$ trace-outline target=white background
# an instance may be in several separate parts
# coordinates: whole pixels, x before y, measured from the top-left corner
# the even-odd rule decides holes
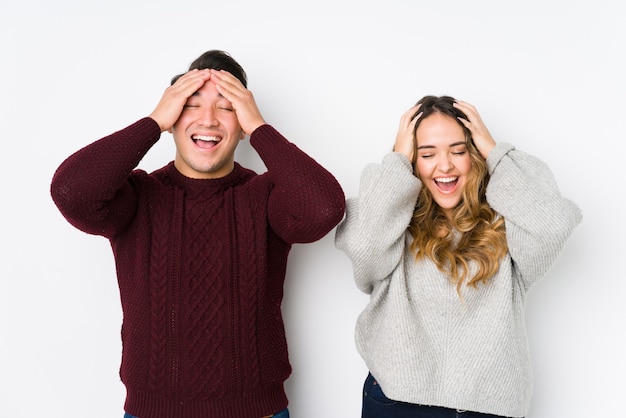
[[[0,258],[0,418],[87,416],[97,418],[121,418],[124,390],[119,378],[121,310],[109,242],[74,229],[63,219],[50,199],[49,184],[55,168],[73,151],[150,113],[173,75],[184,71],[192,60],[208,49],[225,49],[248,71],[250,86],[267,121],[335,174],[348,196],[356,195],[360,172],[367,163],[377,161],[391,148],[401,114],[425,94],[448,94],[476,105],[494,137],[540,157],[551,166],[564,194],[580,204],[585,217],[547,277],[530,293],[527,309],[528,328],[535,369],[535,393],[529,418],[626,417],[623,402],[626,386],[624,235],[625,81],[625,15],[618,0],[436,1],[405,0],[367,1],[163,1],[0,0],[1,239]],[[333,246],[334,231],[314,244],[294,246],[290,260],[284,310],[294,374],[287,382],[292,417],[360,417],[360,393],[366,370],[354,347],[353,324],[368,300],[354,285],[349,259]],[[174,159],[174,143],[166,133],[140,165],[151,171]],[[246,140],[238,150],[238,161],[259,171],[264,169]]]

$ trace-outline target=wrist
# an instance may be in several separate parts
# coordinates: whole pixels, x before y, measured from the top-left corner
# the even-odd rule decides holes
[[[244,130],[248,135],[252,135],[255,130],[262,126],[266,124],[266,123],[263,119],[256,121],[254,122],[256,123],[250,124],[248,128]]]

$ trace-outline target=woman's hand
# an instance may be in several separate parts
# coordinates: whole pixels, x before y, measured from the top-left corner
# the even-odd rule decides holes
[[[412,107],[402,115],[394,146],[393,151],[404,154],[413,165],[415,156],[414,153],[415,148],[414,141],[414,130],[417,120],[421,117],[421,113],[418,113],[421,105],[417,105]]]
[[[493,148],[495,147],[496,143],[489,131],[483,122],[479,114],[474,106],[468,103],[460,101],[456,101],[453,105],[467,116],[468,120],[459,117],[460,122],[464,124],[471,132],[474,144],[485,160]]]

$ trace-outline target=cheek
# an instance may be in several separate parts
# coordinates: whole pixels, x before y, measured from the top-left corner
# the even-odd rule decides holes
[[[239,138],[241,134],[242,130],[238,120],[236,116],[223,117],[220,121],[222,127],[231,137],[235,138]]]
[[[183,112],[176,121],[173,125],[170,131],[172,134],[176,133],[180,134],[184,133],[185,127],[188,126],[190,117],[188,112],[183,111]]]
[[[467,175],[471,172],[472,166],[471,160],[468,155],[468,157],[466,158],[464,158],[460,164],[460,170],[466,175]]]
[[[176,124],[173,127],[169,129],[169,133],[171,133],[176,143],[177,139],[180,135],[179,129]]]
[[[238,125],[239,123],[236,112],[232,111],[223,111],[220,115],[220,123],[221,123],[226,126],[231,126]]]
[[[423,179],[427,178],[430,174],[432,170],[432,164],[428,164],[423,160],[418,159],[417,163],[415,165],[415,171],[414,173],[418,178]]]
[[[175,140],[179,140],[179,138],[181,138],[185,136],[185,125],[183,120],[181,120],[182,118],[176,122],[170,130],[170,132],[173,136]]]

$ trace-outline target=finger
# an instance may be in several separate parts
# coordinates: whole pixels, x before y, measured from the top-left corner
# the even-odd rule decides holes
[[[481,118],[480,117],[476,108],[472,105],[468,103],[460,101],[458,101],[453,103],[453,106],[462,111],[465,115],[470,121],[474,120],[478,120]]]
[[[457,117],[458,120],[467,128],[471,131],[472,131],[472,124],[466,119],[462,117]]]
[[[229,72],[225,70],[219,70],[211,69],[211,74],[215,76],[219,80],[226,84],[234,86],[238,86],[245,90],[245,88],[239,79]]]
[[[414,106],[408,111],[413,112],[413,117],[412,115],[411,119],[417,119],[418,117],[418,112],[421,117],[421,113],[419,113],[419,111],[422,107],[422,105],[421,103]]]
[[[181,75],[172,86],[179,86],[187,83],[190,81],[196,80],[199,78],[205,78],[210,77],[210,71],[204,70],[193,69]]]
[[[412,118],[410,122],[409,127],[412,128],[416,125],[418,120],[420,119],[423,114],[423,112],[419,112],[419,110]]]
[[[217,71],[215,70],[211,70],[211,74],[215,83],[224,93],[239,97],[245,95],[247,89],[241,82],[241,81],[230,73],[224,70]]]
[[[419,109],[420,105],[417,105],[412,107],[403,113],[400,120],[400,128],[409,127],[411,126],[412,122],[416,121],[418,118]]]
[[[472,110],[475,112],[475,110],[476,110],[474,106],[467,102],[466,102],[458,100],[454,102],[453,105],[454,106],[458,108]]]
[[[421,104],[418,104],[411,107],[411,108],[407,110],[403,116],[404,117],[409,117],[410,119],[411,120],[416,119],[417,116],[421,107]]]
[[[196,91],[201,88],[204,83],[210,79],[211,73],[207,70],[192,70],[182,76],[171,86],[174,91],[186,93],[187,97],[188,97]]]

